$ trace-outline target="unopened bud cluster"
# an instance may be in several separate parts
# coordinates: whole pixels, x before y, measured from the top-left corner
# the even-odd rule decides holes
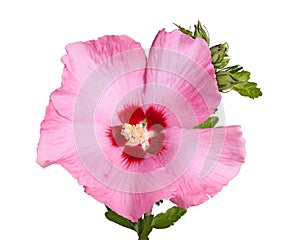
[[[209,49],[211,50],[212,62],[216,70],[217,69],[221,69],[225,67],[226,67],[230,60],[229,56],[227,54],[229,47],[228,43],[225,42],[224,44],[220,44],[212,47]]]
[[[216,77],[218,85],[219,90],[222,91],[231,90],[235,85],[239,83],[239,81],[234,75],[227,71],[221,71],[223,70],[216,72]]]

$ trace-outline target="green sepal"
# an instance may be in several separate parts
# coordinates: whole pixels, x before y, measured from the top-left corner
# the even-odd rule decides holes
[[[200,21],[198,20],[197,24],[195,25],[194,26],[195,30],[194,31],[194,38],[198,37],[204,39],[207,43],[209,46],[210,42],[210,38],[207,30],[204,26],[203,27]]]
[[[193,128],[203,129],[201,128],[211,128],[215,127],[215,126],[217,123],[219,119],[217,116],[214,116],[210,117],[206,120],[200,124]]]
[[[245,82],[247,83],[237,85],[232,88],[240,94],[240,95],[249,97],[253,99],[262,96],[262,92],[261,92],[260,88],[257,87],[257,83],[251,82]]]
[[[235,65],[233,66],[227,67],[221,70],[229,72],[232,74],[236,74],[235,73],[240,71],[244,68],[240,65]]]
[[[188,30],[177,24],[173,23],[181,32],[190,36],[194,38],[193,33],[192,31]]]
[[[114,212],[114,211],[107,207],[107,212],[105,214],[106,218],[111,221],[117,224],[127,228],[131,229],[135,231],[135,223]]]
[[[186,29],[181,26],[177,24],[173,23],[179,30],[185,34],[186,34],[193,38],[197,38],[198,37],[203,39],[207,42],[208,46],[210,44],[210,40],[208,32],[204,26],[203,27],[200,21],[198,21],[197,24],[194,25],[194,32],[191,31]]]
[[[153,219],[151,224],[152,228],[161,229],[167,228],[171,226],[183,216],[187,211],[186,209],[181,208],[177,206],[174,206],[166,211],[165,213],[161,213],[155,216]]]

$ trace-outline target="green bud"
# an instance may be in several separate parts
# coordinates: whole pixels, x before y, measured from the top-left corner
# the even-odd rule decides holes
[[[223,44],[216,45],[210,48],[212,57],[212,62],[216,70],[217,69],[221,69],[225,67],[229,63],[230,59],[228,55],[227,54],[229,47],[229,46],[226,42]]]
[[[207,42],[208,46],[210,44],[210,40],[208,32],[205,27],[204,28],[199,20],[198,19],[198,23],[195,25],[194,26],[195,30],[194,31],[194,38],[199,37],[203,39]]]
[[[186,29],[181,26],[177,24],[173,23],[176,27],[178,27],[180,31],[192,37],[192,38],[196,38],[198,37],[203,39],[207,42],[208,46],[210,44],[210,40],[208,32],[204,26],[203,27],[200,21],[198,21],[198,23],[194,25],[195,30],[193,31],[195,32],[189,31],[191,30]]]
[[[219,90],[219,91],[223,91],[230,90],[236,85],[240,82],[239,81],[234,75],[229,72],[225,71],[219,71],[217,72],[216,73],[216,78]]]

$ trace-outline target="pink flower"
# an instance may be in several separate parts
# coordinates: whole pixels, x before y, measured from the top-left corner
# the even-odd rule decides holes
[[[185,208],[202,203],[222,189],[232,178],[236,176],[245,157],[244,142],[239,126],[208,129],[194,129],[193,127],[207,119],[219,105],[221,98],[217,86],[209,48],[205,41],[199,38],[193,39],[177,30],[168,33],[163,30],[156,36],[147,59],[139,43],[126,36],[105,36],[93,41],[73,43],[66,47],[67,53],[62,59],[65,65],[61,87],[52,93],[45,117],[41,125],[41,134],[38,150],[37,163],[44,167],[54,164],[60,164],[76,178],[80,184],[84,186],[86,192],[124,217],[136,221],[146,212],[150,210],[154,203],[162,199],[168,199],[179,206]]]

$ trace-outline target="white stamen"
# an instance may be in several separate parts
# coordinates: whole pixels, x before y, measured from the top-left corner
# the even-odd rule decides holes
[[[129,141],[125,144],[131,146],[135,146],[141,144],[142,147],[145,152],[148,147],[149,147],[149,138],[154,134],[151,134],[147,131],[146,126],[144,122],[142,122],[142,123],[134,125],[129,124],[127,123],[123,124],[121,134]]]

